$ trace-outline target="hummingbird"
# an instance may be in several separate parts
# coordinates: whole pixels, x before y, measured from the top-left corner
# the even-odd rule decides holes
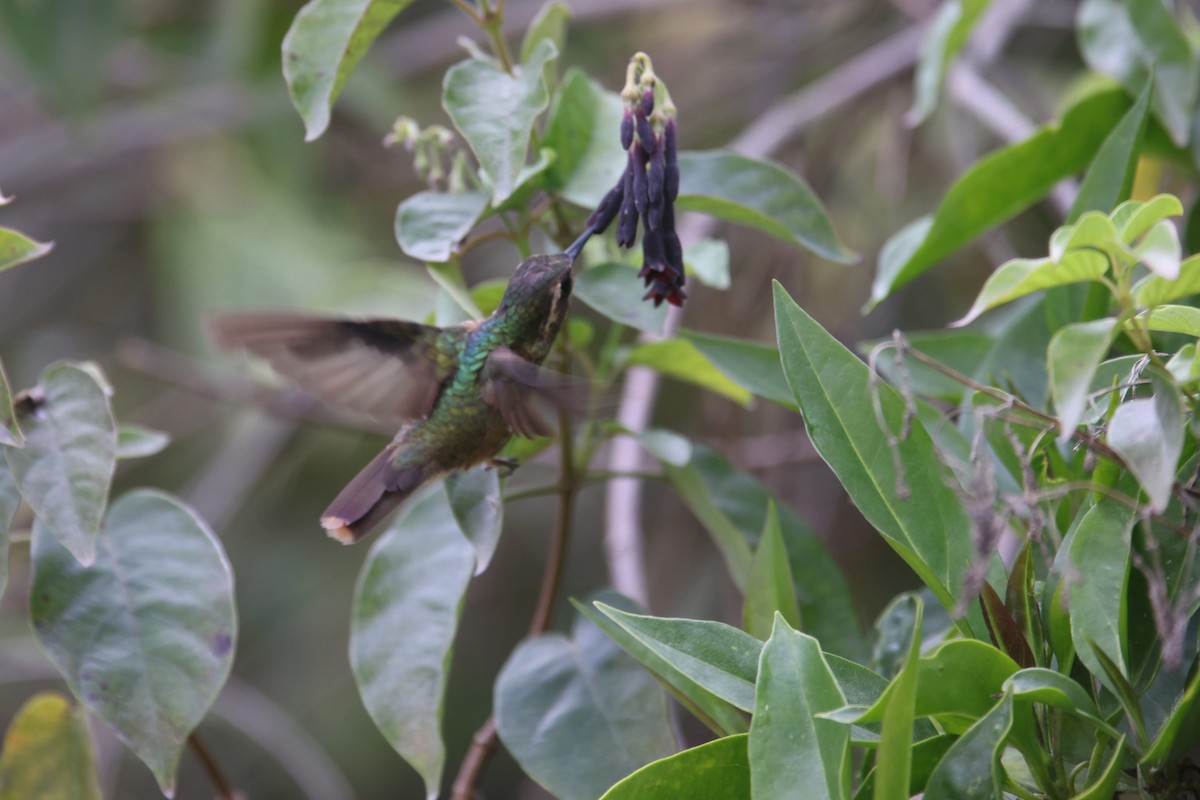
[[[534,255],[519,263],[496,310],[486,319],[443,328],[403,320],[332,318],[295,313],[256,313],[224,315],[212,320],[210,335],[221,349],[242,348],[266,360],[277,371],[325,403],[401,425],[393,440],[348,483],[321,516],[321,525],[331,537],[347,545],[359,541],[424,484],[440,476],[495,460],[513,434],[529,438],[553,433],[543,414],[547,405],[562,407],[574,387],[570,377],[541,368],[563,324],[572,290],[572,264],[595,228],[591,226],[561,255]]]

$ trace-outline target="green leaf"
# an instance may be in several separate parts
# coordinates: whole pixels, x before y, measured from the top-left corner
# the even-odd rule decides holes
[[[1067,545],[1069,562],[1070,630],[1077,654],[1091,673],[1115,691],[1094,651],[1098,647],[1125,674],[1126,621],[1125,610],[1130,560],[1130,534],[1134,519],[1134,511],[1105,497],[1085,513]]]
[[[1123,204],[1123,206],[1131,207],[1127,217],[1118,224],[1121,239],[1126,245],[1131,244],[1158,222],[1172,216],[1179,216],[1183,214],[1182,204],[1177,197],[1167,194],[1160,194],[1144,202],[1134,202]],[[1111,214],[1115,224],[1118,220],[1118,210]]]
[[[58,693],[45,691],[34,695],[21,706],[9,725],[0,754],[0,800],[102,800],[91,740],[83,714],[72,708],[67,699]]]
[[[755,798],[785,798],[794,796],[797,787],[804,787],[805,798],[842,798],[848,795],[849,726],[813,716],[842,706],[846,703],[816,640],[789,628],[780,615],[775,615],[772,634],[760,654],[754,713],[749,734],[748,748],[752,793]]]
[[[775,315],[784,372],[803,414],[815,448],[834,471],[857,507],[923,580],[948,609],[955,609],[966,571],[977,556],[970,538],[971,524],[958,496],[946,481],[934,444],[922,425],[914,419],[909,436],[892,448],[877,416],[871,397],[877,392],[884,422],[891,431],[900,431],[905,402],[894,389],[881,381],[872,387],[867,367],[793,302],[781,285],[775,282]]]
[[[691,460],[693,452],[692,443],[684,437],[672,431],[664,429],[646,429],[635,435],[644,448],[661,462],[679,467],[684,466]]]
[[[423,777],[430,800],[438,795],[446,755],[440,729],[450,658],[465,591],[475,565],[475,550],[463,539],[444,492],[435,490],[409,506],[369,551],[355,590],[350,637],[350,661],[359,690],[370,717],[393,748]]]
[[[686,247],[684,254],[685,263],[689,274],[694,275],[699,282],[707,286],[720,290],[728,289],[731,283],[730,268],[730,253],[728,244],[724,241],[705,237]]]
[[[1124,759],[1125,739],[1122,735],[1116,743],[1114,751],[1108,763],[1103,769],[1097,779],[1082,792],[1074,796],[1074,800],[1110,800],[1117,795],[1118,784],[1123,774],[1122,768]]]
[[[927,31],[915,75],[913,105],[906,115],[905,120],[910,127],[915,127],[927,119],[936,106],[941,85],[947,65],[966,43],[981,15],[991,0],[949,0],[939,7]]]
[[[785,504],[778,501],[764,486],[751,476],[734,468],[724,457],[708,446],[693,443],[691,461],[683,467],[663,466],[666,476],[721,549],[735,584],[744,589],[747,585],[754,550],[765,527],[768,503],[774,502],[778,512],[781,531],[795,582],[794,589],[805,631],[819,639],[827,652],[858,658],[862,655],[863,647],[859,622],[850,592],[840,570],[821,539]]]
[[[117,431],[116,457],[120,460],[152,456],[164,450],[170,442],[169,434],[140,425],[130,424],[121,424]]]
[[[555,151],[556,158],[547,173],[548,187],[569,201],[586,208],[594,208],[623,174],[628,159],[617,134],[623,115],[623,104],[618,94],[608,91],[593,81],[580,68],[572,67],[567,72],[556,97],[542,143]]]
[[[981,718],[952,745],[931,776],[925,790],[925,800],[989,800],[1002,796],[1003,770],[1000,764],[1000,758],[1013,721],[1012,697],[1006,694],[986,715]]]
[[[283,73],[294,105],[306,125],[306,142],[317,139],[328,127],[331,108],[349,76],[375,39],[395,16],[411,4],[412,0],[310,0],[297,14],[283,42]]]
[[[1005,605],[1011,613],[1016,624],[1031,647],[1035,663],[1039,665],[1045,662],[1044,651],[1045,638],[1042,627],[1042,617],[1039,599],[1039,594],[1033,557],[1033,543],[1027,539],[1012,564],[1006,590]]]
[[[626,629],[594,609],[572,600],[577,610],[647,669],[659,677],[686,709],[720,735],[745,732],[749,728],[746,719],[735,707],[695,681],[681,670],[673,666],[671,662]]]
[[[23,263],[42,257],[53,249],[53,243],[44,243],[33,240],[14,230],[0,227],[0,272]]]
[[[17,421],[12,402],[13,398],[6,374],[2,362],[0,362],[0,445],[19,447],[24,446],[24,437]]]
[[[872,650],[870,666],[883,675],[891,678],[897,675],[902,668],[907,658],[918,616],[923,607],[919,596],[913,593],[903,593],[898,595],[879,613],[873,626],[875,639]]]
[[[452,66],[446,74],[443,86],[443,106],[471,148],[491,183],[493,203],[499,204],[512,194],[525,163],[533,122],[548,106],[548,97],[543,78],[543,66],[559,54],[552,41],[540,40],[517,76],[510,75],[493,63],[472,58]]]
[[[777,611],[792,628],[800,628],[800,614],[793,588],[793,579],[788,561],[788,556],[782,536],[778,514],[774,502],[769,501],[766,523],[751,565],[750,574],[743,607],[743,628],[754,637],[764,640],[771,636]]]
[[[1018,625],[993,587],[984,580],[980,596],[983,606],[985,619],[994,644],[1022,667],[1034,667],[1034,660],[1032,650],[1022,630]]]
[[[528,63],[535,52],[537,45],[544,40],[550,41],[555,47],[556,52],[561,52],[565,40],[567,23],[571,14],[567,6],[558,0],[548,0],[536,14],[525,33],[519,53],[521,62]]]
[[[10,543],[10,526],[21,501],[19,491],[6,462],[0,460],[0,597],[3,597],[8,575],[8,554]]]
[[[685,330],[680,334],[695,346],[720,372],[740,386],[756,395],[794,410],[798,410],[781,367],[778,350],[768,345],[748,340],[706,334]]]
[[[875,783],[874,800],[908,800],[913,769],[913,731],[920,664],[920,655],[922,604],[919,598],[912,597],[907,604],[913,608],[913,621],[906,659],[892,684],[882,720],[882,729],[874,776]]]
[[[746,711],[753,711],[755,683],[762,643],[750,635],[730,626],[718,622],[672,618],[661,618],[628,613],[596,601],[596,608],[674,668],[714,695]]]
[[[665,305],[656,307],[641,300],[644,290],[641,280],[637,277],[638,269],[627,264],[616,262],[609,262],[578,272],[575,277],[572,296],[606,317],[621,324],[652,333],[661,333],[666,317],[667,309]]]
[[[1110,348],[1115,331],[1116,320],[1111,318],[1070,324],[1059,329],[1051,338],[1047,353],[1050,388],[1061,426],[1059,441],[1066,442],[1088,410],[1089,395],[1096,370]]]
[[[958,736],[943,734],[927,738],[913,744],[911,754],[911,770],[907,798],[923,792],[930,776],[952,744],[958,740]],[[855,800],[870,800],[875,796],[876,776],[877,768],[869,773],[855,795]]]
[[[974,376],[992,346],[992,337],[976,330],[962,329],[906,333],[904,337],[907,346],[968,377]],[[894,350],[880,353],[875,362],[876,370],[894,386],[904,387],[919,396],[943,400],[955,404],[961,403],[967,388],[959,381],[951,378],[906,354],[903,361],[903,371],[897,367]],[[858,347],[864,357],[886,342],[890,342],[891,338],[864,343]]]
[[[592,800],[628,774],[650,762],[676,752],[664,695],[657,681],[584,617],[578,618],[569,637],[554,632],[524,641],[514,650],[497,678],[495,689],[495,717],[501,741],[528,775],[561,800]]]
[[[203,718],[229,675],[237,633],[232,570],[217,538],[191,509],[169,495],[146,489],[126,493],[112,504],[96,544],[96,560],[85,568],[39,522],[35,524],[32,545],[33,579],[30,614],[36,637],[77,698],[114,728],[117,734],[152,770],[165,794],[173,792],[176,770],[186,739]]]
[[[677,208],[706,213],[734,223],[756,228],[787,243],[802,247],[828,260],[843,263],[854,262],[858,257],[840,242],[822,205],[810,188],[800,177],[773,162],[758,160],[727,151],[681,152],[678,158],[681,179]]]
[[[1101,253],[1091,250],[1069,250],[1058,264],[1051,258],[1027,259],[1013,259],[1003,264],[989,277],[973,305],[966,315],[951,325],[961,327],[971,322],[986,311],[1037,291],[1059,286],[1083,282],[1100,280],[1108,270],[1109,260]]]
[[[498,470],[490,467],[481,467],[465,472],[456,472],[446,477],[444,484],[451,512],[463,535],[475,549],[475,575],[481,574],[488,566],[499,540],[503,525],[503,504]]]
[[[1015,673],[1004,683],[1003,691],[1012,695],[1015,701],[1036,702],[1066,711],[1087,720],[1106,732],[1112,732],[1111,728],[1099,713],[1094,703],[1085,689],[1069,677],[1053,670],[1042,668],[1028,668]]]
[[[1108,427],[1107,442],[1123,459],[1149,496],[1151,509],[1157,513],[1163,513],[1170,501],[1175,481],[1175,472],[1184,442],[1184,412],[1183,399],[1176,384],[1156,369],[1149,372],[1154,390],[1153,398],[1127,400],[1118,407]]]
[[[1141,758],[1140,763],[1153,769],[1176,763],[1177,759],[1194,746],[1196,733],[1200,728],[1200,705],[1197,701],[1200,696],[1200,671],[1192,675],[1183,694],[1178,697],[1169,715],[1149,748]]]
[[[696,385],[726,397],[746,407],[751,407],[753,402],[751,393],[728,378],[687,338],[672,338],[639,344],[629,354],[626,362],[630,365],[641,365],[649,367],[663,375]]]
[[[1018,671],[1018,665],[1008,656],[989,644],[976,640],[958,639],[943,643],[920,660],[915,715],[920,716],[935,716],[947,732],[962,732],[965,725],[983,716],[992,706],[994,699],[1008,678]],[[872,712],[867,719],[878,716]]]
[[[1119,237],[1114,223],[1107,214],[1090,211],[1081,215],[1076,223],[1058,228],[1051,236],[1049,255],[1056,263],[1061,261],[1070,251],[1083,248],[1098,250],[1103,253],[1116,252]]]
[[[412,258],[428,262],[437,263],[448,261],[456,252],[460,244],[474,226],[487,206],[488,199],[483,193],[473,192],[450,194],[423,190],[399,204],[395,220],[395,234],[401,250]]]
[[[747,754],[747,735],[741,734],[715,740],[650,764],[622,780],[602,796],[601,800],[647,800],[651,798],[687,798],[691,800],[751,800],[750,767]]]
[[[49,530],[83,564],[91,563],[115,467],[117,434],[107,395],[92,373],[75,364],[60,362],[43,370],[38,387],[45,398],[19,416],[26,440],[24,448],[5,448],[9,468],[26,501]]]
[[[1140,315],[1137,321],[1150,330],[1172,333],[1181,333],[1189,336],[1200,337],[1200,308],[1178,305],[1162,305]]]
[[[1131,92],[1140,92],[1153,71],[1155,79],[1153,107],[1175,144],[1182,147],[1188,142],[1196,87],[1193,58],[1190,47],[1179,26],[1161,0],[1087,0],[1079,8],[1077,26],[1080,48],[1084,59],[1093,70],[1115,78]]]
[[[1134,249],[1134,253],[1142,264],[1154,274],[1168,280],[1174,281],[1179,278],[1181,267],[1181,247],[1176,228],[1169,220],[1162,220],[1153,225]]]
[[[1083,169],[1095,156],[1113,125],[1128,110],[1129,100],[1121,90],[1113,90],[1090,95],[1068,109],[1060,123],[1044,126],[1026,141],[997,151],[980,160],[950,187],[934,215],[917,220],[890,238],[881,252],[869,307],[874,305],[986,231],[1014,217],[1049,192],[1058,181]]]
[[[1129,197],[1142,147],[1153,83],[1148,81],[1138,99],[1107,137],[1094,158],[1083,180],[1067,218],[1067,222],[1074,222],[1084,213],[1090,211],[1107,212]]]
[[[1149,275],[1135,286],[1133,291],[1134,301],[1138,307],[1148,308],[1165,304],[1178,299],[1200,293],[1200,254],[1184,260],[1180,265],[1178,277],[1173,279],[1154,274]]]

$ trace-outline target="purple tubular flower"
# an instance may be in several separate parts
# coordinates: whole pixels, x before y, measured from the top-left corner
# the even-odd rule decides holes
[[[641,146],[649,156],[655,154],[657,142],[653,129],[649,121],[644,116],[638,115],[636,119],[638,140]]]
[[[620,136],[622,148],[628,150],[631,146],[633,142],[634,126],[633,116],[629,110],[626,110],[621,123],[620,132]]]
[[[632,169],[627,168],[623,178],[623,198],[620,207],[617,234],[617,243],[619,247],[629,248],[633,246],[636,240],[638,219],[638,212],[635,204],[633,183],[634,179],[634,174]]]
[[[639,112],[643,118],[647,118],[653,113],[655,99],[653,87],[648,87],[643,90]]]
[[[662,224],[664,206],[667,202],[664,193],[664,161],[662,149],[658,148],[649,161],[647,178],[648,208],[645,216],[647,226],[653,229],[659,229]]]
[[[677,161],[677,135],[675,119],[669,119],[666,124],[663,136],[663,149],[665,158],[664,181],[664,191],[668,201],[673,202],[678,194],[680,176]]]
[[[639,214],[645,216],[649,207],[648,184],[646,170],[646,152],[640,147],[631,148],[629,155],[627,170],[632,176],[632,184],[635,206]]]
[[[617,215],[621,207],[624,196],[624,181],[623,176],[617,183],[604,197],[601,202],[588,218],[587,225],[593,228],[594,233],[598,234],[603,232]]]

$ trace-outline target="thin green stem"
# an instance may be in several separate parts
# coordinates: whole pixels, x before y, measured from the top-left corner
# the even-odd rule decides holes
[[[578,479],[580,488],[586,485],[597,483],[619,478],[628,478],[646,480],[661,480],[665,477],[661,473],[638,471],[606,471],[601,470],[586,473]],[[512,502],[533,498],[553,495],[560,492],[560,485],[557,483],[538,486],[506,493],[503,499],[506,504]]]
[[[478,10],[464,0],[449,0],[450,3],[461,10],[470,18],[472,22],[478,26],[482,26],[483,19]]]

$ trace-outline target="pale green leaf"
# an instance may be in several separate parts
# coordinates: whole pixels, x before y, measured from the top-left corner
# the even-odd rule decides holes
[[[1133,292],[1134,301],[1139,307],[1150,308],[1163,305],[1178,299],[1200,293],[1200,254],[1185,259],[1179,266],[1179,273],[1176,278],[1170,279],[1154,274],[1149,275],[1136,285]]]
[[[408,198],[398,206],[395,221],[395,235],[402,251],[413,258],[432,263],[446,262],[455,254],[460,244],[474,226],[487,206],[488,199],[483,193],[473,192],[451,194],[429,191],[423,191]]]
[[[0,800],[102,800],[93,750],[84,715],[72,707],[66,698],[55,692],[46,691],[34,695],[19,708],[9,724],[0,753]]]
[[[43,256],[50,252],[53,248],[53,243],[44,243],[33,240],[14,230],[0,227],[0,272]]]
[[[1170,220],[1161,220],[1152,226],[1133,250],[1139,261],[1153,273],[1167,280],[1174,281],[1179,277],[1181,266],[1181,247],[1177,230]]]
[[[753,401],[751,393],[727,377],[689,340],[682,337],[638,344],[628,355],[626,364],[647,366],[664,375],[695,385],[724,396],[746,407],[750,407]]]
[[[728,289],[731,283],[730,268],[730,251],[726,241],[707,238],[703,238],[685,247],[684,258],[688,274],[693,275],[701,283],[712,288],[723,290]]]
[[[1171,498],[1175,480],[1176,467],[1183,448],[1185,423],[1183,400],[1176,385],[1160,373],[1151,371],[1154,397],[1124,401],[1117,409],[1108,427],[1107,443],[1119,454],[1147,492],[1152,510],[1159,514],[1165,510]]]
[[[1047,365],[1051,392],[1061,427],[1059,441],[1066,441],[1073,433],[1079,422],[1085,415],[1094,375],[1111,346],[1117,321],[1114,317],[1087,322],[1073,323],[1058,330],[1051,338],[1047,353]]]
[[[988,310],[1043,289],[1075,283],[1099,280],[1108,271],[1109,261],[1103,254],[1090,249],[1068,251],[1057,264],[1052,258],[1026,259],[1013,259],[1003,264],[989,277],[972,307],[964,317],[952,324],[956,326],[966,325]]]
[[[570,16],[570,10],[564,3],[557,0],[548,0],[539,10],[530,23],[523,38],[520,50],[520,59],[524,64],[529,62],[539,42],[549,40],[555,47],[558,52],[562,51],[565,39],[567,23]]]
[[[794,592],[792,575],[775,505],[772,500],[768,505],[766,523],[752,562],[743,607],[743,629],[757,638],[764,640],[771,636],[777,611],[792,628],[799,629],[801,625],[801,618]]]
[[[1170,217],[1183,215],[1183,208],[1179,198],[1169,194],[1160,194],[1144,202],[1135,202],[1131,204],[1127,216],[1118,224],[1118,212],[1114,211],[1112,216],[1114,223],[1118,225],[1120,236],[1125,244],[1130,245],[1158,222]]]
[[[1148,314],[1143,313],[1134,324],[1140,324],[1152,331],[1158,331],[1170,333],[1179,333],[1195,337],[1200,337],[1200,308],[1178,305],[1163,305],[1152,309]]]
[[[1092,674],[1115,691],[1093,649],[1100,648],[1122,673],[1126,675],[1126,647],[1125,610],[1130,562],[1130,535],[1135,512],[1118,502],[1105,498],[1085,512],[1081,521],[1066,545],[1070,574],[1067,582],[1070,600],[1070,631],[1077,654]]]
[[[680,333],[714,364],[718,370],[735,383],[756,395],[794,410],[798,410],[783,373],[778,350],[770,345],[748,340],[718,336],[685,330]]]
[[[913,732],[919,672],[920,647],[922,632],[921,620],[923,608],[919,598],[913,597],[906,605],[912,606],[913,620],[904,662],[892,685],[883,715],[881,737],[876,760],[874,800],[908,800],[913,768]]]
[[[1090,211],[1107,212],[1130,195],[1141,151],[1148,113],[1151,86],[1149,82],[1139,98],[1107,137],[1089,167],[1068,215],[1068,222],[1076,221],[1082,213]]]
[[[14,411],[12,394],[2,362],[0,362],[0,445],[19,447],[24,446],[24,438]]]
[[[444,485],[451,511],[462,533],[475,549],[475,575],[481,574],[488,566],[499,540],[503,525],[503,505],[498,469],[490,467],[480,467],[469,471],[453,473],[445,478]]]
[[[580,68],[572,67],[567,72],[555,99],[542,144],[554,150],[556,157],[547,174],[549,188],[571,202],[589,209],[595,207],[622,175],[627,162],[627,156],[621,145],[618,133],[623,114],[623,105],[619,96],[595,83]]]
[[[604,794],[600,800],[650,800],[654,798],[687,798],[691,800],[751,800],[750,769],[747,753],[747,734],[739,734],[718,739],[649,764],[621,781]]]
[[[947,65],[967,42],[980,16],[991,0],[948,0],[938,8],[926,33],[915,75],[913,104],[904,119],[909,126],[916,126],[925,121],[936,107],[941,86]]]
[[[132,424],[121,424],[117,431],[116,457],[120,460],[152,456],[164,450],[170,442],[169,434],[143,426]]]
[[[609,262],[576,273],[572,296],[599,313],[621,324],[652,333],[661,333],[668,309],[665,305],[657,306],[641,300],[645,290],[636,268],[624,263]]]

